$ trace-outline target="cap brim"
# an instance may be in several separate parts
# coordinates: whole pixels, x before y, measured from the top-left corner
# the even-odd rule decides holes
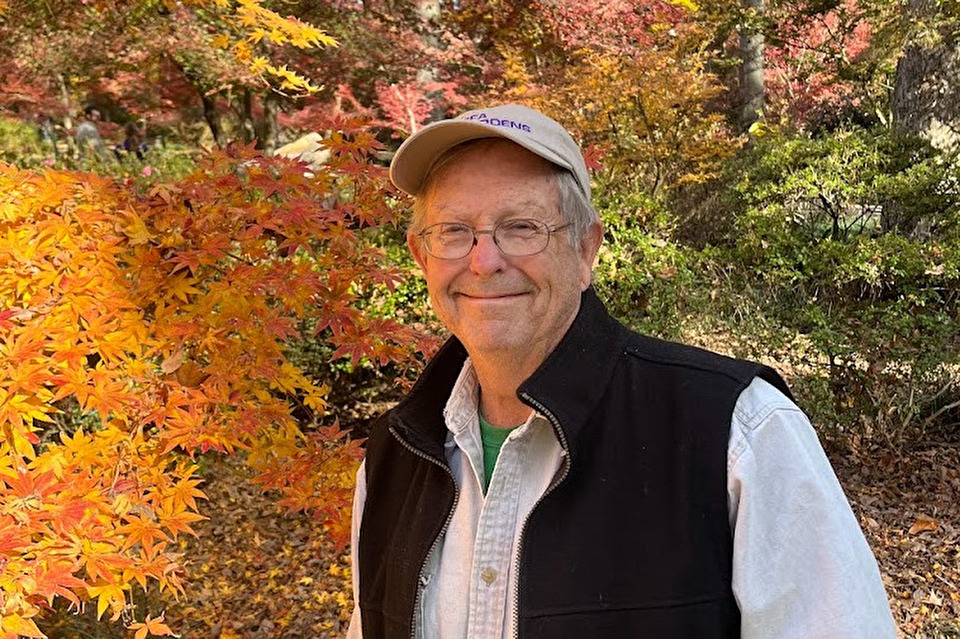
[[[411,195],[419,195],[424,178],[438,158],[446,151],[459,144],[470,140],[486,138],[503,138],[514,142],[549,161],[564,168],[571,169],[566,161],[550,150],[539,145],[532,146],[533,141],[529,137],[513,136],[506,130],[467,120],[446,120],[431,124],[407,139],[396,152],[391,163],[389,174],[392,181],[398,188]]]

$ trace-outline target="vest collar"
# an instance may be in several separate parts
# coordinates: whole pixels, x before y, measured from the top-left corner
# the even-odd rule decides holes
[[[571,462],[575,459],[580,433],[603,396],[615,367],[622,360],[617,356],[622,353],[628,332],[609,315],[591,286],[583,293],[578,314],[565,336],[534,374],[517,389],[520,399],[546,415],[560,431],[558,435],[571,456]]]

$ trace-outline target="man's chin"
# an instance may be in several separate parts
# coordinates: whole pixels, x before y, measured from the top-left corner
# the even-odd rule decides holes
[[[518,353],[529,346],[525,341],[510,333],[509,326],[489,326],[486,330],[480,331],[472,330],[462,336],[458,336],[470,355],[474,357],[485,355],[510,355]]]

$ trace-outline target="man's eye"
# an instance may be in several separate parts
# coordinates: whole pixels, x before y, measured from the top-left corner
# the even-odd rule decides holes
[[[472,236],[472,232],[469,227],[461,225],[446,225],[441,228],[437,234],[438,237],[441,241],[446,243],[460,241]]]
[[[538,221],[530,219],[520,219],[507,221],[500,225],[501,231],[516,236],[530,236],[538,234],[543,230],[542,225]]]

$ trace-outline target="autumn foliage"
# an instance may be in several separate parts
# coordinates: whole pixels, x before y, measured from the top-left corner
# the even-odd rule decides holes
[[[367,227],[396,221],[381,170],[371,166],[367,155],[378,147],[369,133],[335,134],[329,142],[333,158],[316,176],[286,159],[258,157],[248,146],[210,155],[186,180],[140,188],[91,175],[54,171],[38,173],[0,165],[0,448],[0,637],[41,637],[33,619],[60,597],[79,607],[87,602],[116,619],[125,614],[131,587],[154,582],[165,590],[179,591],[182,564],[174,542],[199,519],[197,501],[203,498],[195,455],[204,451],[245,451],[265,487],[279,490],[290,507],[311,509],[340,541],[350,525],[343,520],[359,455],[358,443],[324,418],[327,385],[288,361],[285,346],[308,333],[328,341],[335,355],[381,363],[409,359],[418,338],[410,329],[360,311],[357,301],[395,283],[400,278],[363,239]],[[130,620],[137,637],[166,632],[161,618]],[[337,130],[352,131],[350,122],[338,122]]]
[[[724,116],[710,107],[725,92],[717,77],[708,70],[709,57],[702,43],[707,34],[697,22],[697,4],[682,0],[635,2],[592,1],[575,3],[527,3],[489,2],[489,7],[464,10],[463,27],[486,36],[502,71],[491,102],[506,99],[532,104],[556,118],[573,131],[585,148],[594,147],[590,158],[602,157],[602,165],[620,182],[658,193],[691,183],[702,183],[716,176],[722,161],[735,153],[740,143],[725,124]]]
[[[771,20],[777,25],[766,49],[766,81],[768,89],[768,111],[784,123],[790,122],[807,127],[851,113],[858,107],[867,111],[878,108],[869,98],[879,90],[872,85],[877,66],[885,62],[877,57],[879,45],[871,46],[897,9],[891,6],[873,7],[870,1],[847,0],[825,4],[803,0],[783,0],[771,8]]]

